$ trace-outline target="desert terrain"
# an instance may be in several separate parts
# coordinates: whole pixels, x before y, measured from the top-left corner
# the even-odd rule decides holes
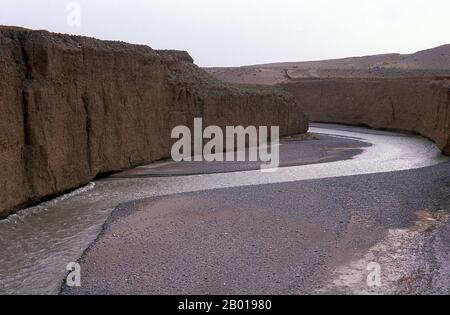
[[[180,294],[184,295],[237,294],[450,294],[449,270],[450,189],[450,45],[406,55],[394,54],[309,62],[294,62],[226,68],[200,68],[186,51],[156,50],[146,46],[4,26],[0,27],[0,188],[0,294]],[[258,147],[280,151],[279,167],[263,173],[260,161],[174,161],[171,157],[171,130],[181,124],[191,129],[196,117],[202,117],[205,125],[280,126],[280,142],[259,144],[255,147],[242,146],[245,156]],[[82,283],[71,286],[67,266],[80,266]],[[370,285],[368,266],[380,265],[381,285]]]
[[[296,97],[302,109],[311,121],[348,124],[353,125],[362,125],[377,129],[406,131],[420,134],[436,142],[446,155],[450,153],[450,44],[406,55],[390,54],[308,62],[292,62],[247,66],[235,68],[207,68],[206,70],[218,79],[228,82],[277,86],[289,92]]]
[[[226,68],[206,68],[204,69],[216,77],[226,82],[230,82],[246,84],[256,84],[271,85],[283,83],[291,83],[296,80],[305,79],[350,78],[376,78],[380,79],[387,78],[446,77],[450,77],[450,45],[444,45],[439,47],[417,52],[412,54],[386,54],[319,61],[291,62],[265,64]]]

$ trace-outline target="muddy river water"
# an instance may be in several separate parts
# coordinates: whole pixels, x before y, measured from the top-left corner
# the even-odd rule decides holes
[[[310,132],[319,136],[326,135],[352,141],[356,140],[372,144],[361,148],[361,153],[352,158],[337,161],[279,168],[276,172],[263,172],[256,170],[183,176],[169,176],[161,177],[149,176],[105,178],[93,182],[86,186],[71,193],[31,208],[25,209],[0,221],[0,294],[57,294],[65,277],[67,264],[78,260],[84,251],[98,236],[105,221],[113,210],[121,203],[151,197],[180,193],[260,184],[288,182],[363,174],[370,174],[422,168],[449,161],[449,158],[443,156],[433,143],[419,136],[369,130],[364,128],[319,124],[312,124]]]

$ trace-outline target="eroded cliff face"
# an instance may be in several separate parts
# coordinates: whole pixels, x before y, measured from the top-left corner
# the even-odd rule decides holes
[[[234,68],[207,68],[206,70],[220,80],[237,83],[256,83],[268,85],[277,85],[294,94],[311,121],[364,125],[374,128],[400,130],[415,132],[435,141],[445,154],[450,155],[450,44],[406,55],[396,54],[387,54],[308,62],[291,62],[257,65]]]
[[[300,103],[302,108],[312,121],[362,125],[380,129],[403,130],[418,133],[434,141],[445,154],[450,155],[450,80],[442,78],[430,79],[425,78],[409,79],[332,79],[300,80],[296,82],[280,85],[294,95]]]
[[[309,128],[307,119],[292,96],[275,88],[239,87],[219,82],[193,64],[192,58],[186,52],[156,51],[148,47],[38,31],[0,26],[0,218],[22,207],[85,184],[99,174],[120,170],[169,157],[171,144],[170,133],[175,125],[192,125],[194,117],[203,117],[205,125],[279,125],[282,134],[303,133]]]

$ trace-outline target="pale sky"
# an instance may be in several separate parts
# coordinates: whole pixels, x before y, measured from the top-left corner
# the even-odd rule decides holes
[[[36,29],[45,29],[56,32],[69,33],[149,45],[156,49],[173,49],[188,50],[199,66],[235,66],[273,62],[314,60],[395,52],[408,53],[450,43],[450,0],[127,0],[80,0],[76,1],[56,0],[0,0],[0,24],[21,26]],[[78,3],[81,10],[79,26],[68,23],[68,14],[73,13],[73,7],[67,7],[70,2]]]

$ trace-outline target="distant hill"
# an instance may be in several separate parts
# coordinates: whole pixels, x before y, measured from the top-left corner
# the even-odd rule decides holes
[[[450,76],[450,45],[444,45],[439,47],[422,51],[412,54],[387,54],[359,57],[354,57],[321,61],[276,63],[268,64],[228,68],[206,68],[207,71],[219,79],[229,82],[252,84],[273,84],[289,82],[295,80],[313,78],[382,78]]]
[[[398,63],[393,65],[399,68],[414,69],[431,69],[435,70],[446,69],[450,69],[450,45],[444,45],[436,48],[420,51],[414,54],[409,55],[405,55]]]

